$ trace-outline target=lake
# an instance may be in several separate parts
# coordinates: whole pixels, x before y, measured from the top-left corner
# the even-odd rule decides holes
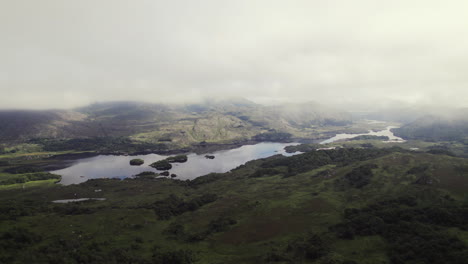
[[[214,172],[219,173],[227,172],[251,160],[269,157],[277,154],[281,154],[285,156],[300,154],[300,152],[292,153],[286,153],[284,147],[292,145],[297,145],[300,143],[283,143],[264,142],[253,145],[246,145],[233,149],[216,151],[212,153],[198,154],[192,153],[188,154],[188,161],[184,163],[172,163],[172,168],[169,172],[177,175],[176,179],[186,180],[191,179]],[[65,185],[76,184],[87,181],[88,179],[105,178],[117,178],[122,179],[133,176],[144,171],[161,172],[149,166],[152,162],[165,159],[170,156],[154,154],[131,156],[101,155],[89,158],[80,159],[73,161],[72,165],[64,169],[53,171],[50,172],[63,176],[60,183]],[[321,145],[362,135],[389,136],[389,142],[405,142],[402,138],[396,137],[390,130],[396,127],[390,126],[383,130],[375,132],[373,130],[363,134],[339,134],[329,139],[320,142]],[[146,162],[140,166],[130,166],[129,161],[137,158],[141,159]],[[215,159],[207,159],[205,155],[215,155]]]
[[[191,179],[214,172],[219,173],[227,172],[251,160],[269,157],[278,154],[289,156],[300,153],[289,154],[285,152],[284,147],[292,145],[296,145],[299,143],[280,143],[264,142],[253,145],[245,145],[235,149],[223,150],[205,154],[198,154],[192,153],[188,154],[188,161],[184,163],[172,163],[173,167],[169,172],[177,175],[176,179]],[[88,179],[103,178],[118,178],[123,179],[137,174],[144,171],[162,172],[148,166],[153,162],[167,158],[168,156],[153,154],[148,155],[130,156],[103,155],[87,158],[75,160],[70,167],[52,172],[63,176],[60,183],[65,185],[76,184],[87,181]],[[146,161],[142,166],[130,166],[129,161],[136,158]],[[216,157],[213,159],[208,159],[204,156],[208,154]]]
[[[359,136],[364,135],[385,136],[389,137],[389,141],[382,141],[385,142],[405,142],[405,140],[399,137],[395,136],[391,130],[391,129],[396,128],[398,127],[394,126],[388,126],[385,130],[377,131],[369,131],[368,133],[358,134],[349,134],[345,133],[339,134],[329,139],[320,142],[320,144],[325,144],[335,142],[340,140],[349,139]]]

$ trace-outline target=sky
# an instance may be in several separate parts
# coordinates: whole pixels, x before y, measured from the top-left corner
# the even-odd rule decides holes
[[[241,96],[262,103],[317,101],[322,103],[342,105],[379,104],[386,102],[398,102],[431,105],[468,106],[468,0],[391,0],[286,0],[196,0],[124,0],[0,0],[0,108],[71,108],[95,102],[131,100],[154,102],[193,102],[206,97]]]

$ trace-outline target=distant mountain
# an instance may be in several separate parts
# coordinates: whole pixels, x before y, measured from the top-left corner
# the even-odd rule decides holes
[[[365,119],[386,121],[390,122],[409,123],[414,121],[428,114],[437,113],[437,110],[425,107],[420,107],[409,105],[400,105],[396,106],[386,106],[378,107],[360,111],[352,112],[353,116],[358,119]]]
[[[424,116],[410,123],[406,124],[399,128],[392,130],[396,135],[406,139],[416,139],[430,141],[456,141],[468,143],[468,109],[459,109],[457,112],[433,114]]]
[[[244,140],[263,132],[271,130],[282,132],[294,133],[310,126],[339,125],[352,123],[351,115],[314,103],[280,105],[276,106],[265,106],[240,98],[225,100],[208,100],[195,104],[157,104],[138,102],[109,102],[97,103],[67,111],[63,110],[33,111],[21,111],[13,110],[0,112],[0,142],[23,141],[34,138],[55,138],[59,139],[105,137],[130,137],[134,140],[154,143],[163,141],[181,145],[188,145],[198,142],[222,142],[236,140]]]
[[[120,102],[110,102],[96,103],[83,107],[75,109],[75,111],[85,114],[91,119],[104,120],[104,119],[124,121],[154,121],[169,120],[172,116],[171,109],[168,105],[158,104],[154,104],[139,102],[129,102],[124,101]]]
[[[70,134],[73,130],[66,132],[76,123],[82,122],[86,117],[86,115],[74,111],[58,110],[38,111],[18,110],[4,110],[0,112],[0,141],[12,141],[25,140],[34,137],[59,137]]]
[[[351,123],[352,118],[350,114],[342,111],[338,111],[333,108],[324,106],[313,102],[297,104],[290,104],[282,105],[275,109],[279,113],[278,117],[282,118],[288,122],[292,125],[303,127],[307,127],[315,125],[339,125],[337,126],[346,125]]]

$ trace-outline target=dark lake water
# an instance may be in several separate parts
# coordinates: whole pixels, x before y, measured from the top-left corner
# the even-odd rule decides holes
[[[297,145],[297,143],[275,143],[265,142],[253,145],[247,145],[234,149],[217,151],[209,154],[215,156],[215,159],[209,159],[205,158],[205,154],[188,154],[188,161],[184,163],[172,163],[173,167],[169,172],[177,175],[177,179],[192,179],[212,172],[216,172],[220,173],[227,172],[251,160],[268,157],[273,155],[280,154],[287,156],[293,155],[285,152],[283,147],[291,145]],[[70,167],[52,172],[63,176],[60,183],[65,185],[81,183],[89,179],[102,178],[125,178],[130,177],[144,171],[158,171],[148,166],[153,162],[167,158],[168,156],[153,154],[147,155],[129,156],[101,155],[94,157],[75,160]],[[129,161],[136,158],[144,159],[145,163],[140,166],[133,166],[129,165]]]

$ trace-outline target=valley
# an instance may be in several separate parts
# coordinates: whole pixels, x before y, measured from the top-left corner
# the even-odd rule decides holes
[[[0,244],[0,261],[7,263],[332,263],[444,263],[463,263],[467,258],[468,166],[464,142],[457,141],[429,141],[405,137],[396,126],[406,127],[412,124],[349,118],[344,124],[323,120],[322,114],[265,115],[261,125],[254,122],[255,112],[241,111],[245,106],[216,105],[216,110],[199,110],[196,120],[186,120],[187,113],[179,110],[157,117],[147,114],[131,115],[123,109],[99,110],[101,133],[80,135],[52,133],[47,129],[43,137],[30,137],[27,133],[5,143],[0,158]],[[172,166],[159,170],[148,166],[163,159]],[[234,109],[244,115],[250,112],[252,117],[233,117]],[[141,120],[159,119],[146,127]],[[131,121],[123,116],[145,116]],[[68,124],[54,129],[63,130]]]

